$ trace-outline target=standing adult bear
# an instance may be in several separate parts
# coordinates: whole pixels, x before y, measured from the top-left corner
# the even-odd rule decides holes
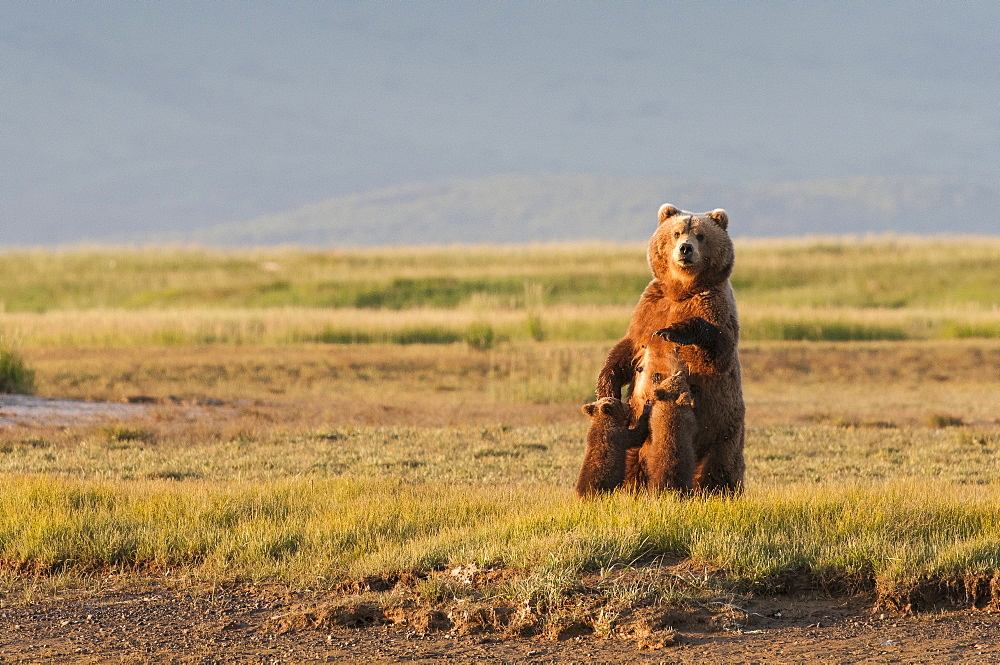
[[[642,413],[647,402],[654,399],[655,384],[642,375],[648,354],[661,365],[677,358],[687,367],[697,425],[693,443],[695,462],[691,487],[696,491],[733,494],[742,490],[745,466],[743,458],[745,415],[738,350],[739,328],[735,300],[729,280],[734,264],[734,249],[728,233],[728,215],[720,208],[704,214],[692,214],[665,203],[659,210],[659,224],[648,245],[647,259],[653,275],[633,313],[627,334],[610,352],[597,384],[597,398],[621,397],[623,386],[631,385],[630,403],[634,420]],[[625,487],[637,479],[626,477]]]

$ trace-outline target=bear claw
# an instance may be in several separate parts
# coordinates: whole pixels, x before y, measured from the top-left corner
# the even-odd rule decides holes
[[[673,326],[658,330],[652,334],[658,336],[666,341],[681,345],[691,345],[696,343],[697,336],[690,330],[679,330]]]
[[[653,335],[658,336],[667,341],[680,345],[695,345],[704,342],[707,334],[716,330],[714,326],[700,317],[693,317],[684,321],[678,322],[668,327],[655,331]]]

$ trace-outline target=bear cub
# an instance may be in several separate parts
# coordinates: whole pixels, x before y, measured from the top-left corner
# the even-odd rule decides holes
[[[649,441],[639,450],[639,462],[645,476],[647,489],[651,491],[672,490],[684,493],[691,493],[695,469],[694,441],[697,430],[697,420],[695,416],[695,402],[692,389],[688,382],[684,371],[680,370],[663,379],[653,378],[654,390],[649,426],[651,435]]]
[[[577,481],[576,490],[578,497],[583,498],[610,491],[622,485],[625,479],[626,455],[628,450],[637,448],[645,442],[649,434],[650,407],[646,407],[634,427],[630,427],[633,414],[631,407],[617,398],[607,397],[583,406],[583,412],[591,418],[584,461]]]

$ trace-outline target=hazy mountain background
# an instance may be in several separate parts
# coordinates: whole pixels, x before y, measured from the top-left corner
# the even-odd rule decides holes
[[[661,203],[670,202],[700,212],[725,205],[731,217],[731,233],[740,237],[864,233],[998,233],[997,218],[981,214],[983,209],[1000,210],[1000,191],[940,178],[851,178],[802,182],[752,183],[737,186],[715,185],[681,180],[627,179],[578,175],[543,175],[539,176],[507,176],[426,184],[413,184],[334,198],[278,215],[265,216],[251,221],[221,225],[191,233],[163,237],[167,240],[185,240],[217,245],[260,245],[290,243],[326,246],[359,246],[397,244],[488,243],[594,239],[625,241],[647,239],[656,225],[656,213]]]
[[[0,245],[174,239],[230,244],[284,242],[344,244],[524,241],[569,238],[646,238],[656,207],[665,200],[690,210],[728,209],[737,235],[863,232],[997,232],[1000,177],[1000,51],[997,47],[1000,4],[994,0],[807,3],[774,1],[608,2],[509,1],[214,3],[39,0],[0,3]]]

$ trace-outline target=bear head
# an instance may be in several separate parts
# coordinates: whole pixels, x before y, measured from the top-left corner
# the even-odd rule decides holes
[[[592,403],[587,404],[582,407],[583,412],[595,420],[599,419],[608,421],[614,425],[627,425],[631,418],[631,407],[619,399],[612,397],[604,397]]]
[[[734,263],[734,248],[728,233],[728,215],[723,209],[717,209],[707,213],[697,214],[680,210],[668,203],[660,207],[658,226],[650,240],[647,253],[647,259],[654,276],[661,281],[679,286],[684,290],[700,290],[710,288],[728,280],[732,272]]]

